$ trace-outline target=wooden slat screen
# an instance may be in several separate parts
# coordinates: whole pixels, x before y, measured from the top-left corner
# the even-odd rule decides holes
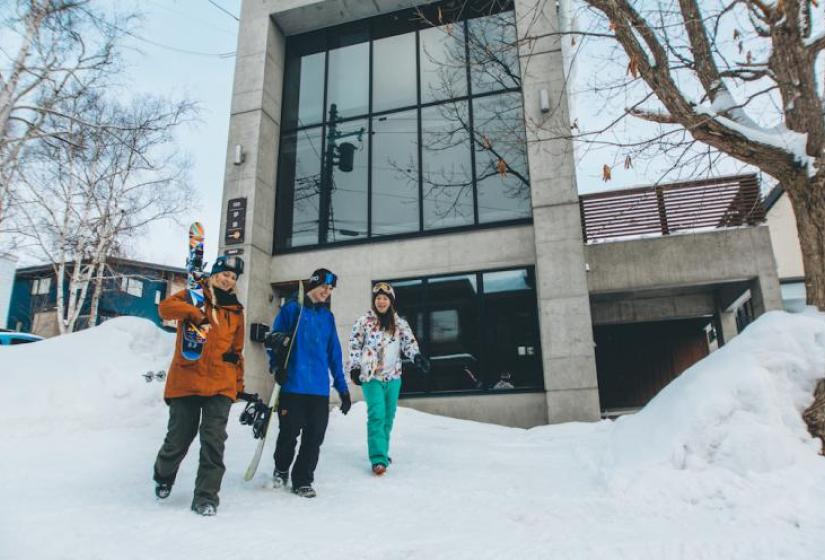
[[[677,232],[755,225],[764,221],[765,217],[757,175],[751,174],[717,178],[590,194],[580,196],[583,233],[586,242],[609,239],[653,235],[666,235]]]

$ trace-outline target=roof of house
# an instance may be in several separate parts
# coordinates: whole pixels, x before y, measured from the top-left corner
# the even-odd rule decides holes
[[[148,269],[161,272],[169,272],[184,275],[187,273],[186,268],[174,267],[164,265],[115,257],[108,258],[108,264],[116,266],[126,266],[138,268]],[[50,264],[36,265],[17,269],[15,274],[19,276],[34,275],[46,272],[51,272],[54,267]]]

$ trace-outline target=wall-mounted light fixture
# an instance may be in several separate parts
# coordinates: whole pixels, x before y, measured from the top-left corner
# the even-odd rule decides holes
[[[540,109],[542,113],[548,113],[550,110],[550,105],[549,94],[546,89],[541,89],[539,93],[539,101]]]
[[[233,151],[233,165],[241,165],[245,160],[245,153],[242,146],[240,144],[236,144]]]

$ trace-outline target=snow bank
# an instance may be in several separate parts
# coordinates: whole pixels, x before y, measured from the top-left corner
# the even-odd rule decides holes
[[[434,416],[399,408],[392,437],[393,463],[384,478],[371,475],[366,447],[366,407],[357,402],[347,417],[333,410],[315,477],[318,499],[304,500],[266,488],[273,467],[271,447],[266,450],[257,477],[247,484],[242,477],[256,444],[248,428],[237,423],[242,406],[232,406],[225,457],[226,468],[218,516],[207,520],[189,512],[197,469],[197,441],[184,461],[171,496],[160,503],[153,497],[152,464],[165,434],[167,412],[161,398],[163,383],[144,381],[143,373],[167,368],[174,339],[144,320],[118,319],[82,333],[0,351],[0,426],[0,560],[24,558],[43,560],[73,558],[174,560],[183,554],[205,560],[230,558],[250,553],[321,560],[341,556],[360,558],[636,560],[812,560],[821,558],[825,540],[825,464],[798,414],[810,403],[813,380],[825,374],[825,316],[768,313],[736,339],[680,376],[639,413],[613,422],[573,423],[522,430]]]
[[[621,418],[616,423],[610,447],[611,467],[617,469],[636,469],[643,465],[659,464],[679,469],[699,469],[717,466],[742,474],[775,470],[809,459],[817,446],[807,431],[800,414],[810,404],[815,381],[825,375],[825,320],[820,314],[794,315],[782,312],[771,312],[761,317],[727,345],[690,368],[664,389],[638,414]]]
[[[162,406],[163,382],[155,379],[148,383],[143,374],[167,370],[174,346],[174,335],[163,331],[150,321],[134,317],[120,317],[108,321],[94,328],[26,345],[0,348],[0,394],[8,397],[0,409],[0,424],[18,429],[21,425],[49,426],[73,420],[81,420],[88,426],[113,425],[139,421],[146,414],[157,413],[152,410]]]

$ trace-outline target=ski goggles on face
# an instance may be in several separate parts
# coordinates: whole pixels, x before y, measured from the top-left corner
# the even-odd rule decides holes
[[[316,274],[310,277],[309,281],[310,285],[317,286],[324,285],[328,285],[335,289],[337,283],[337,276],[331,272],[327,272],[320,275]]]

